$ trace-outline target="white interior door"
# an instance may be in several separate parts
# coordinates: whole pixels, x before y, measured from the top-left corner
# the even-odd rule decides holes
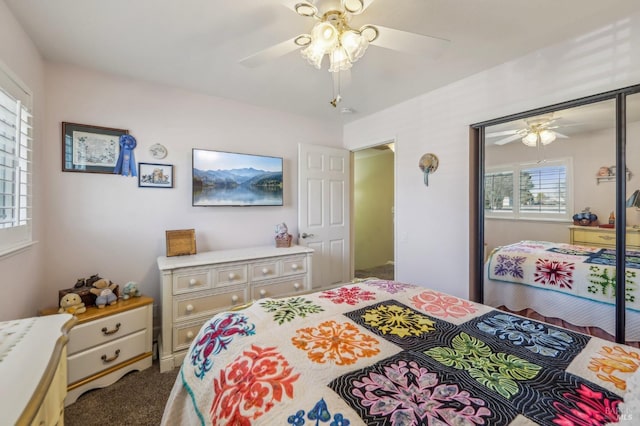
[[[316,289],[335,284],[348,282],[351,278],[350,257],[350,154],[347,150],[330,147],[298,144],[298,227],[299,231],[298,244],[314,249],[312,275],[312,287]]]

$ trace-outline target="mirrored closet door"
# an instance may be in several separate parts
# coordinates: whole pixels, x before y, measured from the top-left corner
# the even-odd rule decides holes
[[[478,199],[476,205],[477,230],[472,253],[479,253],[475,271],[476,290],[471,289],[483,303],[525,316],[612,340],[640,341],[640,312],[631,301],[640,280],[640,142],[634,134],[640,135],[640,106],[635,114],[634,99],[640,96],[630,89],[628,93],[613,92],[475,125],[478,144],[477,157]],[[618,308],[617,288],[624,288],[625,307]],[[617,257],[617,250],[624,250],[626,263]],[[632,263],[637,250],[639,264]],[[639,207],[627,207],[635,202]]]

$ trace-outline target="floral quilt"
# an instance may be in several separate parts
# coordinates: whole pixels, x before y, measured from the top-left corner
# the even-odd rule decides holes
[[[245,310],[219,313],[205,323],[189,348],[164,411],[163,424],[170,425],[411,425],[532,425],[588,425],[612,423],[630,419],[622,406],[627,384],[640,365],[640,350],[591,337],[507,313],[423,287],[391,281],[369,280],[322,292],[280,299],[261,299]]]
[[[615,251],[609,249],[588,247],[541,241],[522,241],[517,243],[501,247],[492,253],[488,261],[488,277],[493,280],[521,284],[558,292],[615,306],[615,288],[616,282]],[[640,271],[640,255],[636,252],[627,252],[626,257],[625,279],[626,285],[625,294],[626,308],[640,312],[640,298],[638,294],[638,283]]]

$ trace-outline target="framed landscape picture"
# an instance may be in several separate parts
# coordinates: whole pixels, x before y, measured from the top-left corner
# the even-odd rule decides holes
[[[71,172],[104,173],[113,174],[120,152],[119,140],[121,135],[128,134],[128,130],[73,123],[62,122],[62,171]]]

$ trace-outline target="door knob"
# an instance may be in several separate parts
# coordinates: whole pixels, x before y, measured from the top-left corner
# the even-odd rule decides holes
[[[301,235],[301,238],[305,239],[307,238],[314,237],[314,234],[308,234],[303,232]]]

